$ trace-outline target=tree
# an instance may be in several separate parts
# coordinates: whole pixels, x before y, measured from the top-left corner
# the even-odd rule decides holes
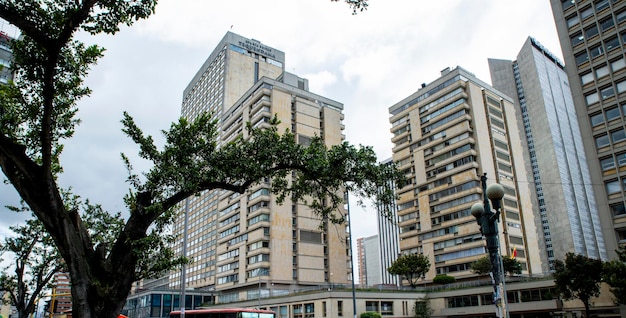
[[[430,318],[434,312],[434,310],[431,306],[430,304],[430,300],[426,297],[427,298],[420,299],[415,301],[414,307],[415,317],[418,318]]]
[[[446,274],[438,274],[440,275],[436,275],[433,279],[433,283],[440,284],[450,284],[455,282],[456,280],[457,279],[453,276],[450,276]]]
[[[609,285],[614,296],[614,301],[616,305],[622,304],[626,304],[626,245],[621,245],[617,251],[618,259],[614,259],[603,264],[603,280]]]
[[[181,119],[164,132],[166,143],[158,150],[150,136],[145,136],[129,115],[123,114],[124,132],[139,145],[141,157],[152,163],[153,167],[144,174],[134,174],[129,158],[122,156],[129,173],[130,191],[124,199],[130,214],[127,218],[103,210],[59,187],[57,180],[63,170],[60,160],[64,140],[71,138],[79,121],[77,101],[89,95],[90,91],[83,83],[89,69],[102,55],[103,49],[95,45],[87,46],[72,37],[79,29],[93,34],[118,32],[120,25],[130,25],[136,20],[146,18],[154,12],[156,0],[140,0],[26,1],[9,0],[0,2],[0,17],[19,28],[23,37],[10,43],[15,57],[11,67],[15,74],[15,81],[0,87],[0,166],[6,177],[51,236],[66,263],[72,282],[73,313],[77,318],[94,317],[117,317],[134,281],[159,274],[187,260],[176,258],[161,235],[163,229],[171,223],[175,214],[173,207],[186,197],[205,190],[222,189],[242,193],[250,186],[267,177],[272,178],[272,190],[283,199],[288,196],[294,200],[308,204],[324,218],[337,222],[345,221],[345,216],[334,214],[342,201],[344,189],[360,197],[374,197],[384,204],[393,203],[393,191],[376,192],[391,179],[402,185],[405,177],[394,168],[378,164],[375,153],[370,147],[355,147],[345,142],[329,149],[317,138],[309,147],[298,146],[292,133],[279,134],[275,128],[263,131],[250,128],[248,138],[240,138],[218,148],[216,143],[217,125],[207,116],[201,116],[191,122]],[[346,0],[355,13],[367,7],[367,0]]]
[[[491,262],[488,256],[486,256],[474,261],[471,265],[471,270],[475,273],[479,275],[486,275],[491,273],[492,269]],[[522,270],[521,263],[514,258],[506,256],[501,256],[502,260],[504,273],[511,276],[515,274],[521,274]]]
[[[583,302],[585,309],[585,317],[590,317],[590,301],[591,297],[598,297],[600,293],[600,284],[602,276],[602,261],[597,259],[590,258],[580,254],[567,253],[565,261],[559,260],[555,260],[555,271],[553,274],[556,289],[563,298],[567,300],[574,299],[578,299]]]
[[[399,276],[407,280],[412,288],[415,288],[419,279],[423,277],[430,267],[429,258],[422,254],[403,254],[398,257],[387,270],[390,274]]]
[[[0,292],[7,293],[10,304],[16,307],[19,318],[26,318],[35,312],[37,299],[42,296],[44,289],[49,287],[50,282],[54,275],[63,269],[63,263],[49,235],[44,232],[43,225],[36,219],[26,220],[25,226],[14,226],[10,228],[16,235],[15,237],[6,237],[0,245],[0,254],[12,253],[14,264],[5,268],[0,276]],[[8,272],[12,270],[12,275]]]

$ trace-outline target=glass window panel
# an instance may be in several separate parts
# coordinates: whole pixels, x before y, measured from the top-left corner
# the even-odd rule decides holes
[[[598,148],[604,147],[609,145],[609,139],[608,135],[603,135],[595,138],[596,146]]]
[[[615,167],[615,163],[613,157],[609,157],[609,158],[602,159],[600,160],[602,171],[605,171],[616,168]]]
[[[620,167],[625,166],[626,166],[626,153],[624,153],[616,155],[617,162]]]
[[[594,77],[593,78],[593,73],[590,72],[590,73],[585,74],[581,76],[581,83],[584,85],[589,83],[593,81]]]
[[[609,1],[607,0],[600,0],[595,3],[596,9],[598,12],[608,7],[609,7]]]
[[[578,33],[571,37],[571,42],[572,46],[575,46],[583,42],[584,38],[581,32],[578,32]]]
[[[604,50],[602,46],[600,45],[598,45],[594,47],[589,49],[589,50],[591,54],[592,59],[597,57],[603,54],[604,52]]]
[[[568,18],[567,21],[568,28],[570,28],[573,26],[578,24],[579,22],[579,17],[576,15],[573,16]],[[624,17],[622,18],[626,19],[626,11],[624,13]],[[619,20],[619,16],[618,19],[618,21],[622,22]]]
[[[601,89],[601,93],[602,99],[606,99],[614,96],[615,93],[614,90],[613,86],[611,86]]]
[[[587,105],[591,105],[598,102],[599,100],[599,98],[597,92],[595,92],[591,94],[585,96],[587,104]]]
[[[626,10],[621,12],[620,12],[616,14],[617,22],[620,23],[626,20]],[[576,23],[578,22],[577,20]]]
[[[626,60],[623,58],[620,59],[615,61],[612,61],[611,63],[611,67],[613,71],[616,71],[626,67]]]
[[[566,10],[571,7],[574,6],[575,0],[562,0],[562,9],[565,10]]]
[[[590,6],[581,11],[580,15],[583,20],[593,15],[593,8]]]
[[[611,132],[611,137],[613,141],[613,143],[622,142],[620,141],[626,140],[626,134],[624,130],[622,129],[619,130]]]
[[[609,74],[609,70],[607,65],[605,65],[600,67],[595,70],[597,79],[598,78],[601,78],[608,75]]]
[[[617,83],[616,85],[618,93],[621,93],[626,91],[626,80],[624,80],[622,81]]]
[[[588,40],[589,39],[597,35],[598,35],[599,32],[597,27],[598,26],[594,25],[586,29],[585,30],[585,36]]]
[[[588,61],[588,55],[586,51],[584,52],[582,52],[575,56],[575,60],[577,65],[580,65]]]
[[[605,184],[607,193],[608,195],[618,193],[621,191],[621,187],[619,181],[617,180],[615,180],[613,181],[608,182]]]
[[[617,37],[613,37],[605,41],[605,43],[606,51],[610,51],[612,50],[620,47],[620,43]]]
[[[590,121],[593,127],[600,125],[604,123],[604,118],[602,113],[598,113],[600,114],[593,115],[590,117]]]
[[[620,117],[620,115],[619,108],[616,107],[611,109],[606,110],[606,116],[607,122],[609,122],[615,119]]]
[[[600,22],[600,27],[602,31],[604,31],[614,26],[614,21],[611,15],[610,17],[601,21]]]

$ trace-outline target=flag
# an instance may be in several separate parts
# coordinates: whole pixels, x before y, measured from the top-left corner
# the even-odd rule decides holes
[[[512,253],[511,258],[516,258],[517,254],[516,246],[515,248],[514,246]]]

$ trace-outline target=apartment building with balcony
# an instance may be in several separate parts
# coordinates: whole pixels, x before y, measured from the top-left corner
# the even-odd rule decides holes
[[[476,220],[470,213],[471,205],[484,200],[480,178],[485,172],[489,183],[500,183],[505,189],[499,227],[500,246],[502,255],[512,255],[513,250],[517,251],[516,258],[522,265],[524,274],[538,274],[546,271],[540,251],[542,237],[538,233],[524,159],[520,130],[517,124],[513,100],[464,69],[459,67],[451,70],[447,68],[442,71],[441,77],[429,84],[423,84],[420,89],[389,108],[393,148],[393,160],[412,182],[398,191],[397,209],[401,253],[423,253],[430,258],[431,268],[426,277],[427,282],[438,274],[448,274],[460,279],[476,277],[469,268],[472,262],[486,255],[485,243]]]

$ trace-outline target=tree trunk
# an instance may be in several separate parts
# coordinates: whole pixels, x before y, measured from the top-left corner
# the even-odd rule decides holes
[[[590,317],[590,305],[588,300],[584,301],[583,301],[585,309],[585,317],[588,318]]]

